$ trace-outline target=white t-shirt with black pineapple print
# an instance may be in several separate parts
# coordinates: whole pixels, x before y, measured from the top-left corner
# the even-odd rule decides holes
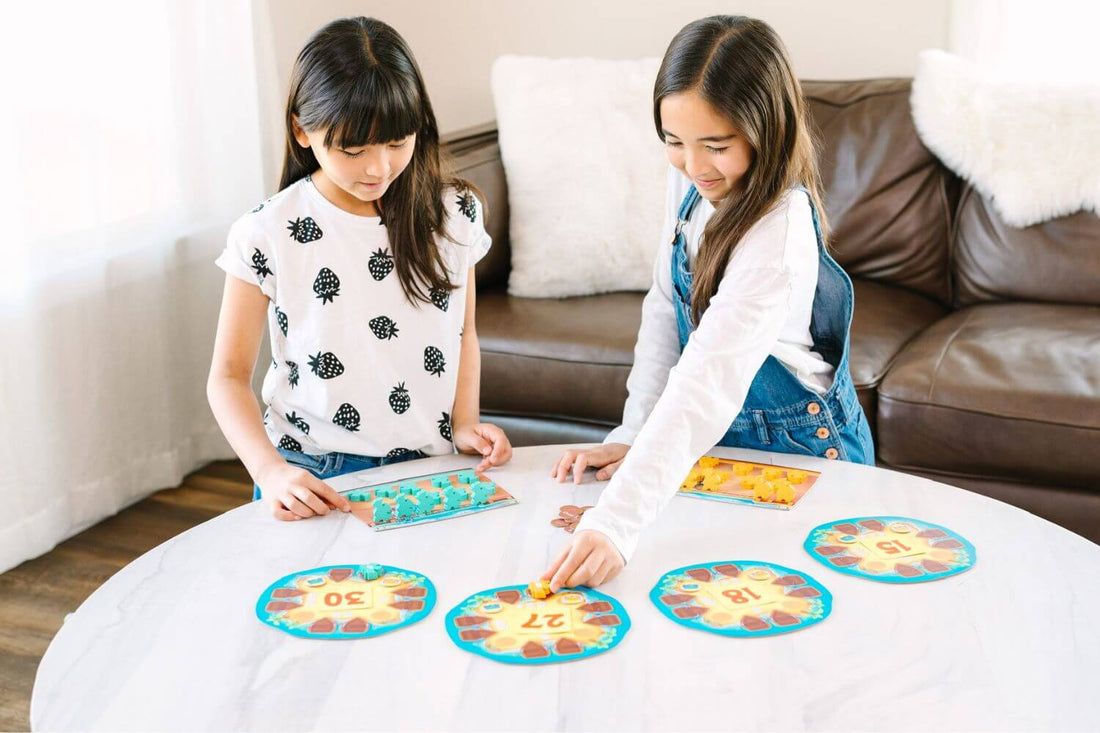
[[[230,229],[227,246],[215,263],[229,274],[259,287],[271,302],[268,317],[273,359],[262,386],[267,434],[274,445],[311,454],[340,452],[379,457],[416,449],[430,455],[453,453],[450,415],[455,398],[469,269],[485,255],[492,243],[484,228],[480,203],[472,193],[448,189],[445,194],[446,230],[455,243],[440,235],[435,238],[455,291],[432,293],[431,303],[409,303],[401,289],[382,219],[351,214],[329,202],[306,176],[240,218]]]

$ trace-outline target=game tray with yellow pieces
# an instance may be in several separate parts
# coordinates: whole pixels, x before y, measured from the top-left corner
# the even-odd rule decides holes
[[[447,519],[516,504],[517,500],[501,486],[474,469],[459,469],[410,478],[395,482],[382,483],[342,492],[351,503],[352,514],[372,528],[380,531]]]
[[[784,510],[789,510],[806,494],[820,476],[819,472],[704,455],[693,467],[679,488],[679,495],[718,501]]]
[[[498,662],[521,665],[545,664],[579,660],[605,652],[620,644],[630,627],[630,619],[625,609],[616,599],[583,586],[551,593],[548,581],[541,580],[525,585],[508,586],[481,591],[465,599],[448,613],[445,623],[449,636],[459,648]]]

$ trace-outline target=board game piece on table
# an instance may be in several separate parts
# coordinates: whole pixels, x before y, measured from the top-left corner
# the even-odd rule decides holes
[[[543,600],[551,595],[550,581],[541,579],[528,584],[527,589],[528,594],[533,598],[537,600]]]
[[[894,516],[875,516],[839,520],[821,525],[811,530],[803,548],[819,562],[841,573],[886,583],[916,583],[937,580],[964,572],[976,563],[976,549],[967,539],[945,527],[916,519]]]
[[[768,636],[802,629],[824,620],[831,613],[832,597],[826,588],[805,573],[767,562],[737,560],[686,566],[664,574],[650,593],[651,600],[666,617],[681,625],[725,636],[742,637]]]
[[[334,640],[368,638],[399,629],[422,620],[434,607],[436,595],[433,584],[424,576],[405,569],[373,563],[362,565],[333,565],[293,573],[277,580],[260,595],[256,605],[256,615],[263,623],[292,635],[305,638]]]
[[[572,505],[565,505],[560,508],[559,517],[552,520],[551,524],[556,527],[562,528],[570,534],[574,532],[584,512],[593,507],[591,505],[580,507]]]
[[[612,597],[584,587],[563,590],[539,600],[526,593],[528,586],[516,585],[482,591],[467,598],[448,613],[445,624],[450,637],[455,644],[466,651],[497,661],[512,664],[545,664],[582,659],[608,651],[620,643],[630,627],[630,619],[622,605]]]
[[[348,492],[344,496],[361,495],[361,501],[352,504],[352,514],[375,530],[384,530],[471,514],[518,503],[507,491],[475,470],[462,469],[447,471],[365,487],[360,487]],[[384,505],[391,507],[388,515]],[[464,482],[472,477],[472,483]]]
[[[692,467],[677,493],[685,496],[778,509],[789,510],[810,490],[820,475],[818,472],[709,456],[704,456]]]

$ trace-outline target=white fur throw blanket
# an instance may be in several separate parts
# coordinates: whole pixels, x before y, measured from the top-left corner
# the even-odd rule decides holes
[[[986,80],[973,63],[938,50],[921,52],[910,98],[915,125],[922,140],[945,164],[990,199],[1002,218],[1013,227],[1024,227],[1084,209],[1100,211],[1100,85],[1020,83]]]
[[[648,289],[663,221],[667,160],[653,126],[651,95],[659,63],[656,59],[627,60],[563,59],[505,56],[493,63],[492,82],[502,159],[508,183],[512,260],[509,293],[526,297],[562,297],[611,291]]]

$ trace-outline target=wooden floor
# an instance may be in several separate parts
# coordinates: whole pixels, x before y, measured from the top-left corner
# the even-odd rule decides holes
[[[217,462],[187,477],[179,488],[163,490],[62,543],[52,551],[0,575],[0,731],[28,730],[31,692],[38,663],[68,613],[73,612],[96,588],[139,555],[192,527],[251,500],[252,481],[239,461]]]

